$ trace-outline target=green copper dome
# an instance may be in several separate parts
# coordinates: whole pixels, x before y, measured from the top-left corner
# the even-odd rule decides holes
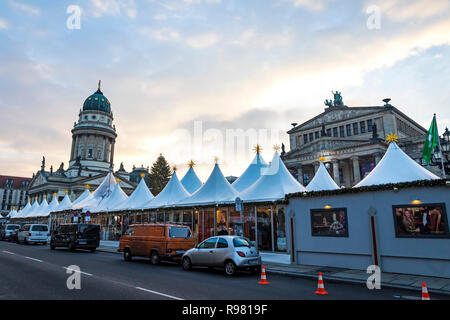
[[[86,99],[83,105],[83,111],[93,110],[111,113],[110,103],[108,99],[104,96],[100,89],[100,84],[99,82],[99,87],[97,91]]]

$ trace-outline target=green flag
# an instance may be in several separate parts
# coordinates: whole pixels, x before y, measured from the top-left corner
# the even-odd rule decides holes
[[[434,150],[439,144],[439,140],[436,119],[436,115],[434,115],[431,125],[427,134],[426,140],[425,140],[423,149],[422,154],[423,159],[425,160],[427,165],[431,164],[430,163],[432,154]]]

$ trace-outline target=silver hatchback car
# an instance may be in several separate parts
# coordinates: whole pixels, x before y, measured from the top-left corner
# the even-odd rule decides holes
[[[194,266],[220,267],[224,267],[227,275],[234,275],[238,269],[247,269],[256,273],[261,271],[261,258],[257,249],[248,239],[238,236],[215,236],[205,240],[195,247],[187,251],[182,257],[182,265],[184,270],[190,270]]]

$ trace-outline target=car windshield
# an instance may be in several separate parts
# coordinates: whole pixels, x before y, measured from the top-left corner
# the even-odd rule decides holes
[[[43,225],[37,225],[32,227],[32,231],[48,231],[48,230],[47,226]]]
[[[251,244],[244,238],[235,238],[234,237],[233,242],[234,247],[246,247],[250,248],[251,246]]]
[[[81,225],[80,223],[79,228],[79,232],[82,233],[98,233],[99,231],[99,225],[91,225],[87,224]]]
[[[191,236],[189,228],[183,227],[169,227],[169,237],[172,238],[188,238]]]
[[[6,229],[9,230],[14,230],[19,228],[19,226],[15,225],[8,225]]]

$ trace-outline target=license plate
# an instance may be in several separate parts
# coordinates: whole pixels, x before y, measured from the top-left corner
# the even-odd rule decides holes
[[[42,233],[37,233],[36,236],[42,236]]]
[[[86,244],[88,242],[84,241],[79,241],[79,244]]]
[[[186,251],[183,250],[176,250],[176,254],[182,254]]]

